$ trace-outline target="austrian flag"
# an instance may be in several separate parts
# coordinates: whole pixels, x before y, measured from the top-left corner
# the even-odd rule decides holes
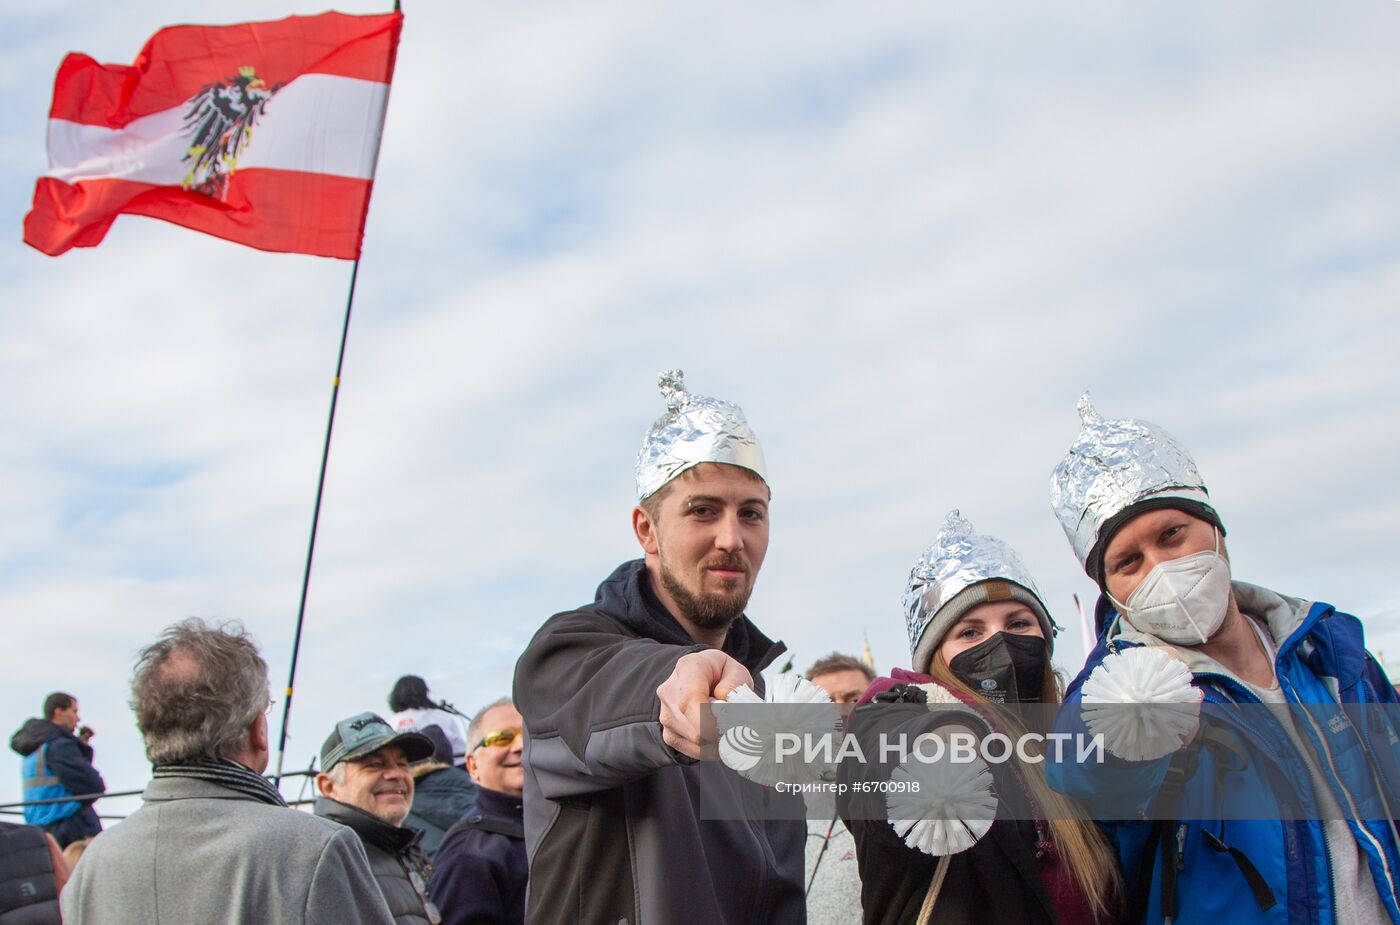
[[[37,182],[32,210],[24,220],[24,241],[50,256],[100,243],[119,213],[157,218],[260,249],[354,259],[359,255],[403,15],[354,16],[332,13],[220,27],[176,26],[155,33],[131,66],[102,65],[84,54],[68,54],[58,71],[48,129],[49,172]]]

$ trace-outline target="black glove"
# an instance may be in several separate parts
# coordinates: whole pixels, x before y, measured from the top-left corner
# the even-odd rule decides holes
[[[906,684],[898,684],[888,689],[880,692],[872,697],[873,702],[884,703],[905,703],[922,704],[927,703],[927,692],[917,686]]]

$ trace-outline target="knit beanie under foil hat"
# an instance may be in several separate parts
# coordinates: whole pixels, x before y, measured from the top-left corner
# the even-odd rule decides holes
[[[1208,491],[1189,452],[1165,430],[1151,423],[1134,419],[1104,419],[1094,410],[1086,391],[1077,402],[1082,428],[1068,452],[1052,472],[1050,482],[1051,504],[1081,564],[1092,578],[1101,582],[1103,551],[1115,531],[1130,518],[1153,508],[1172,507],[1182,509],[1224,530],[1217,513],[1209,503]]]
[[[1012,599],[1026,605],[1036,614],[1051,653],[1056,627],[1023,561],[1009,545],[996,537],[977,533],[970,522],[956,509],[949,512],[934,542],[913,567],[903,600],[914,671],[927,673],[934,652],[950,628],[971,609],[983,603]]]

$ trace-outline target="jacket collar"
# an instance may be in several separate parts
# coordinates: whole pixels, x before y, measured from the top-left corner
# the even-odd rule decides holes
[[[594,604],[595,608],[621,621],[640,636],[669,644],[692,646],[698,645],[666,609],[649,587],[644,559],[637,559],[622,564],[599,586]],[[746,616],[741,616],[730,628],[721,650],[745,666],[755,676],[786,650],[785,644],[768,639]]]
[[[478,786],[476,798],[476,810],[485,815],[517,819],[523,819],[523,797],[515,796]]]
[[[1316,673],[1325,672],[1339,678],[1342,687],[1355,682],[1364,668],[1364,654],[1359,639],[1354,646],[1333,644],[1332,633],[1322,633],[1320,624],[1336,613],[1331,606],[1287,596],[1263,587],[1239,581],[1232,581],[1232,588],[1241,613],[1259,620],[1268,631],[1276,651],[1276,664],[1280,664],[1296,650],[1301,657],[1312,662],[1314,653],[1321,649],[1328,666],[1312,665]],[[1108,609],[1109,641],[1132,645],[1143,645],[1169,648],[1195,674],[1215,674],[1236,680],[1235,676],[1217,661],[1193,647],[1175,646],[1128,626],[1109,605]],[[1351,628],[1338,626],[1343,632]]]
[[[411,769],[411,774],[416,782],[420,781],[425,777],[430,775],[438,771],[446,769],[452,766],[441,762],[430,759],[413,765]]]
[[[421,839],[422,831],[409,826],[393,826],[357,807],[323,796],[317,798],[314,808],[315,814],[346,826],[354,830],[367,845],[372,845],[392,854],[399,855],[405,853]]]
[[[211,781],[179,777],[153,778],[147,785],[142,794],[142,800],[147,803],[175,801],[185,799],[217,799],[255,803],[263,802],[252,795],[238,791]]]
[[[1268,627],[1276,648],[1281,648],[1307,619],[1310,609],[1308,602],[1285,596],[1264,588],[1241,581],[1231,581],[1232,589],[1241,612],[1263,620]],[[1150,634],[1137,630],[1119,617],[1116,608],[1103,596],[1099,599],[1106,617],[1107,638],[1133,645],[1171,645]],[[1192,651],[1191,647],[1177,646],[1174,648]]]

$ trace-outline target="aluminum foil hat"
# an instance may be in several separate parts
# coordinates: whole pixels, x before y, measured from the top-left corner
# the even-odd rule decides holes
[[[1182,507],[1196,511],[1218,525],[1218,516],[1208,502],[1208,492],[1191,456],[1169,433],[1152,423],[1133,419],[1103,420],[1094,409],[1086,391],[1077,402],[1082,428],[1068,453],[1051,474],[1051,503],[1081,564],[1092,577],[1098,577],[1096,548],[1108,523],[1128,509],[1149,500],[1184,501]]]
[[[668,409],[648,430],[637,458],[636,473],[638,500],[643,501],[686,470],[704,462],[724,463],[749,469],[766,481],[765,465],[761,448],[740,407],[732,403],[688,392],[685,388],[682,370],[674,369],[661,373],[659,387]]]
[[[977,533],[970,522],[956,509],[949,512],[934,542],[913,567],[903,600],[914,671],[926,672],[934,650],[954,623],[975,606],[995,600],[1017,600],[1029,606],[1037,615],[1048,646],[1052,649],[1055,626],[1025,565],[1017,553],[1005,542],[993,536]]]

